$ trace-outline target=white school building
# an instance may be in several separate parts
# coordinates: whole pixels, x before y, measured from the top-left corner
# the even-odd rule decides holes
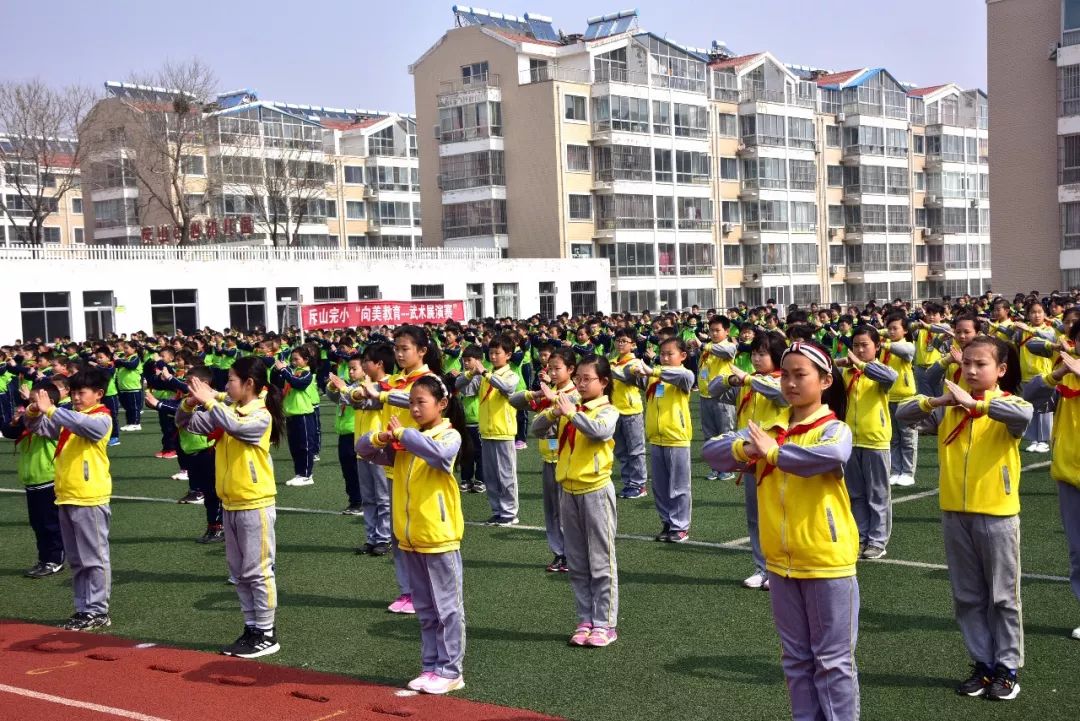
[[[205,327],[249,330],[259,326],[274,331],[298,323],[298,304],[377,300],[432,303],[439,300],[464,301],[466,318],[552,316],[562,313],[610,312],[610,277],[607,259],[509,259],[490,249],[366,249],[199,246],[125,247],[79,247],[0,248],[4,282],[0,290],[0,303],[10,311],[0,316],[0,345],[19,339],[98,338],[112,332],[129,334],[138,331],[169,334]]]

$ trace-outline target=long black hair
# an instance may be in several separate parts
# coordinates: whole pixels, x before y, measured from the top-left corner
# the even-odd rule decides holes
[[[448,403],[444,416],[459,433],[461,437],[461,444],[457,458],[458,465],[473,458],[473,451],[471,437],[468,431],[464,409],[463,405],[457,394],[450,392],[456,379],[449,375],[443,378],[433,375],[424,375],[416,380],[412,387],[424,387],[434,397],[437,402],[447,398]]]
[[[1022,379],[1018,352],[1014,346],[994,337],[982,335],[977,335],[968,345],[965,350],[974,346],[986,345],[994,348],[995,360],[1000,364],[1006,364],[1005,374],[998,381],[999,388],[1011,394],[1017,393]]]
[[[275,445],[279,443],[283,429],[285,425],[282,409],[282,397],[280,389],[268,382],[268,368],[262,358],[255,356],[248,356],[238,359],[229,370],[244,384],[250,379],[253,383],[255,393],[263,397],[265,406],[271,417],[270,442]]]
[[[422,356],[422,362],[427,365],[430,372],[441,377],[443,372],[442,361],[442,355],[438,347],[431,339],[427,331],[419,326],[407,324],[395,329],[392,336],[395,341],[401,337],[406,337],[413,341]]]

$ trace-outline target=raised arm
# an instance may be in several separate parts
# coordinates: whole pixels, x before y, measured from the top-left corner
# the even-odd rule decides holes
[[[836,420],[830,422],[825,428],[819,441],[813,445],[803,446],[792,443],[779,446],[768,454],[765,460],[785,472],[804,477],[838,471],[849,458],[852,450],[852,437],[850,429],[845,423]]]
[[[450,430],[444,433],[438,438],[434,438],[423,433],[416,429],[407,428],[402,429],[398,437],[405,449],[422,459],[431,466],[448,473],[452,472],[454,460],[461,446],[461,435],[455,430]]]
[[[594,418],[590,418],[583,412],[576,412],[568,416],[569,420],[579,431],[593,440],[602,441],[610,440],[614,435],[619,415],[618,410],[613,406],[608,405],[600,409]]]

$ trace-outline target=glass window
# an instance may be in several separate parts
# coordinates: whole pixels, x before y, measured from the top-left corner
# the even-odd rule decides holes
[[[359,300],[372,300],[379,299],[381,296],[378,285],[366,285],[362,286],[358,286],[357,291],[358,291],[357,298]]]
[[[726,267],[738,267],[742,265],[742,246],[735,244],[722,246],[723,256],[723,265]]]
[[[828,223],[829,227],[843,227],[844,223],[843,218],[843,205],[828,205]]]
[[[597,309],[597,286],[596,281],[571,281],[571,314],[576,316],[594,313]]]
[[[317,286],[313,288],[314,298],[314,302],[318,303],[331,302],[345,302],[347,299],[347,290],[345,286]]]
[[[921,134],[915,134],[913,137],[913,150],[914,154],[921,155],[925,154],[925,136]]]
[[[556,314],[556,286],[555,282],[549,281],[539,282],[540,315],[544,318],[554,318]]]
[[[483,317],[484,313],[484,283],[469,283],[466,287],[466,309],[471,319],[478,319]]]
[[[589,146],[579,145],[567,145],[567,170],[572,171],[582,171],[586,172],[590,170],[590,150]]]
[[[507,234],[506,200],[500,199],[492,199],[444,205],[442,209],[443,215],[443,232],[445,238],[457,238]]]
[[[266,328],[266,311],[265,288],[230,288],[228,292],[229,298],[230,329],[246,332],[250,332],[258,328]]]
[[[826,143],[827,147],[840,147],[841,141],[841,137],[840,126],[832,125],[828,125],[825,127],[826,133]]]
[[[741,218],[739,201],[722,201],[722,222],[727,223],[739,223]]]
[[[21,292],[20,297],[22,336],[25,341],[40,339],[45,342],[51,342],[60,337],[70,337],[70,294],[66,292]]]
[[[411,287],[411,300],[443,299],[445,297],[443,284],[413,284]]]
[[[364,166],[354,166],[346,165],[344,168],[344,182],[347,184],[364,184]]]
[[[365,205],[363,201],[346,201],[346,219],[358,219],[362,220],[366,217],[365,210]]]
[[[510,318],[515,319],[519,317],[518,289],[518,283],[493,283],[494,309],[495,317],[500,318]]]
[[[738,159],[734,157],[720,157],[720,176],[721,180],[728,180],[737,181],[739,176],[738,173]]]
[[[279,330],[299,326],[299,306],[300,296],[298,287],[276,287],[275,292],[277,318],[279,322]]]
[[[564,118],[568,120],[581,121],[587,121],[586,98],[582,96],[568,94],[564,96],[565,110]]]
[[[810,160],[797,160],[793,159],[788,161],[789,165],[789,175],[790,189],[795,190],[804,190],[813,191],[816,187],[816,165],[814,161]]]
[[[73,197],[71,203],[72,213],[77,214],[82,214],[83,210],[82,199],[78,197]]]
[[[1059,68],[1059,80],[1060,116],[1070,116],[1080,114],[1080,65],[1072,65]]]
[[[592,221],[592,196],[584,194],[571,194],[569,197],[569,220],[588,221]]]
[[[678,248],[679,258],[679,271],[683,276],[704,275],[711,275],[715,267],[714,245],[710,243],[680,243]]]
[[[193,155],[182,155],[181,159],[182,173],[189,175],[201,176],[205,175],[205,164],[203,156]]]
[[[198,328],[197,300],[197,290],[193,289],[183,290],[150,290],[152,332],[156,334],[175,335],[182,331],[192,332]]]
[[[718,135],[725,137],[738,137],[738,120],[737,115],[729,113],[719,113],[717,131]]]
[[[842,187],[844,184],[844,166],[836,165],[829,165],[827,168],[827,185],[830,187]]]
[[[1060,247],[1064,250],[1069,250],[1080,249],[1080,202],[1061,203],[1062,246]]]

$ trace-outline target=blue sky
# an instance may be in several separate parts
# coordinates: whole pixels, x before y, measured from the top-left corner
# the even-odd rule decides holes
[[[99,85],[109,79],[125,79],[134,71],[151,71],[167,58],[200,57],[216,69],[222,91],[242,87],[257,89],[261,98],[290,102],[411,112],[414,107],[412,81],[406,69],[453,24],[450,0],[324,0],[315,3],[292,0],[184,0],[177,2],[56,0],[46,3],[10,3],[4,14],[5,38],[0,57],[0,77],[10,80],[37,76],[52,84],[81,83]],[[783,61],[837,70],[884,65],[901,81],[925,85],[954,81],[965,87],[986,87],[986,0],[881,0],[859,3],[849,0],[762,0],[742,1],[637,0],[641,27],[687,45],[706,47],[714,39],[724,40],[739,54],[769,49]],[[519,15],[529,11],[552,16],[556,27],[568,32],[584,32],[587,17],[635,6],[627,0],[497,0],[486,0],[478,6]]]

